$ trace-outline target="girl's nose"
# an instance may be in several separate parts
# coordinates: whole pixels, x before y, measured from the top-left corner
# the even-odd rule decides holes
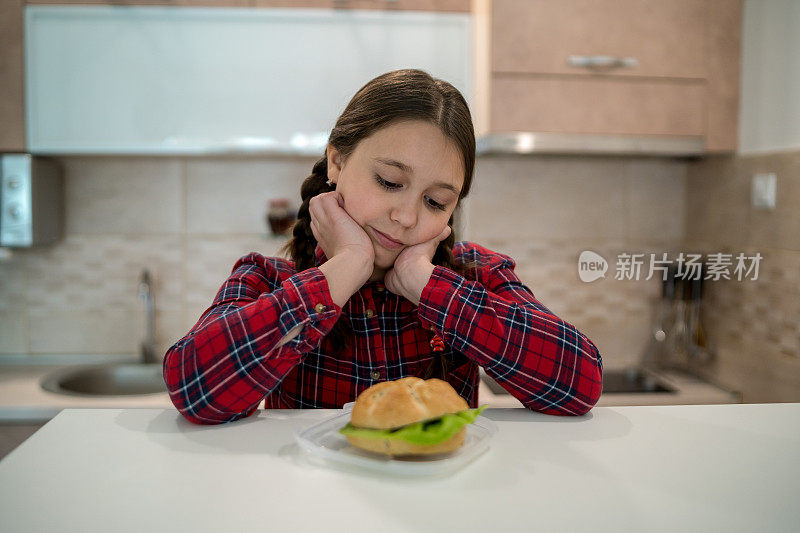
[[[396,222],[404,227],[413,227],[416,223],[418,214],[416,206],[412,202],[400,201],[392,207],[390,216],[392,221]]]

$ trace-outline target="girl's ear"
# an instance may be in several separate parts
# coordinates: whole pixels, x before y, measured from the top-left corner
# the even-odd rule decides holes
[[[335,183],[339,177],[343,163],[343,159],[339,151],[330,144],[327,146],[327,176],[329,180]]]

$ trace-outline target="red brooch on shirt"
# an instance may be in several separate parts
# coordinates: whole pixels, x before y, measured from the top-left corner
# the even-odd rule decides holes
[[[445,345],[442,339],[437,335],[439,334],[434,334],[433,338],[430,341],[430,346],[434,352],[441,352],[445,350]]]

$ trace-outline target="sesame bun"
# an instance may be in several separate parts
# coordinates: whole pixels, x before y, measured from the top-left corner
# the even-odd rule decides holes
[[[434,379],[425,380],[415,377],[408,377],[397,380],[379,383],[363,391],[354,402],[350,423],[355,427],[374,429],[391,429],[468,409],[469,405],[446,380]],[[367,438],[348,435],[347,439],[353,446],[375,452],[391,455],[409,455],[445,453],[459,448],[464,442],[466,427],[462,429],[446,441],[433,445],[416,444],[394,439]]]

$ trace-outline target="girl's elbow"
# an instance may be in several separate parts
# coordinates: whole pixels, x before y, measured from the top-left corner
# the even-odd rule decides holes
[[[226,417],[208,416],[202,411],[208,411],[210,405],[202,409],[198,405],[197,401],[192,401],[193,398],[202,398],[203,396],[198,380],[191,381],[186,379],[185,367],[187,359],[195,357],[190,343],[176,343],[166,352],[163,363],[162,374],[170,400],[182,417],[191,423],[200,425],[219,424],[226,422]]]
[[[225,422],[225,420],[220,420],[210,419],[198,416],[189,409],[180,407],[176,404],[176,408],[183,418],[192,423],[198,425],[217,425],[221,424]]]
[[[186,405],[179,399],[170,394],[171,399],[178,412],[188,421],[197,425],[218,425],[236,421],[245,418],[249,417],[258,410],[258,404],[250,407],[240,412],[216,408],[209,404],[203,409],[198,409],[196,405]]]
[[[590,369],[589,376],[584,378],[588,384],[587,401],[588,408],[586,409],[586,413],[599,402],[603,388],[603,372],[602,357],[597,348],[593,343],[589,342],[589,359],[586,364]]]
[[[602,391],[602,366],[598,364],[589,372],[575,376],[578,386],[575,388],[571,387],[551,392],[550,398],[542,398],[532,399],[528,402],[523,402],[524,406],[531,410],[545,414],[561,416],[581,416],[587,414],[599,401]]]

